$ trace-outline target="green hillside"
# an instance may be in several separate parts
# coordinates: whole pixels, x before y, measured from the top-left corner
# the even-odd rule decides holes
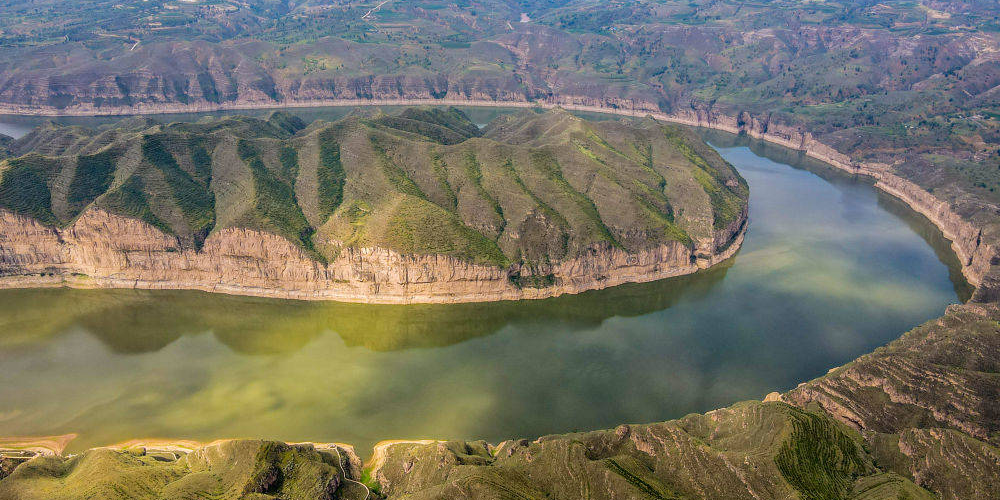
[[[210,234],[233,227],[261,230],[282,236],[319,260],[330,260],[346,247],[383,247],[405,254],[446,254],[477,263],[499,266],[553,262],[575,257],[597,246],[616,247],[632,252],[677,240],[688,246],[739,219],[749,194],[745,182],[720,156],[685,129],[648,120],[637,123],[586,121],[562,110],[502,116],[482,130],[457,109],[409,108],[397,114],[353,114],[335,122],[306,123],[288,114],[274,113],[266,119],[235,117],[165,125],[147,120],[130,120],[96,130],[47,124],[10,145],[17,156],[0,165],[0,206],[50,225],[68,226],[90,207],[142,220],[176,237],[181,248],[198,248]]]

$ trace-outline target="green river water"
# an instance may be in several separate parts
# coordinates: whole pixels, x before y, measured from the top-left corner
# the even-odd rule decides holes
[[[791,151],[708,131],[705,135],[751,184],[750,225],[744,246],[733,259],[708,271],[684,277],[538,301],[448,305],[386,306],[274,300],[179,291],[83,290],[0,290],[0,436],[34,436],[77,433],[69,451],[136,438],[187,438],[256,437],[353,443],[363,455],[378,440],[408,438],[505,439],[670,419],[791,388],[900,336],[905,330],[941,314],[946,305],[967,298],[969,290],[943,237],[927,221],[865,183],[827,170]],[[28,127],[34,122],[1,120],[0,127]]]

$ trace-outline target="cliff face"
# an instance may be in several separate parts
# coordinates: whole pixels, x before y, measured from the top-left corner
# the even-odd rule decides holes
[[[952,242],[952,246],[962,265],[962,271],[969,283],[977,288],[975,300],[985,302],[993,301],[1000,297],[1000,272],[993,269],[1000,255],[999,231],[991,213],[967,197],[959,196],[952,200],[939,198],[919,185],[895,173],[891,164],[853,161],[849,156],[822,142],[802,128],[772,121],[769,115],[760,116],[746,112],[732,113],[711,108],[694,108],[678,110],[672,113],[649,112],[639,109],[604,107],[600,105],[577,105],[567,102],[561,106],[572,110],[611,113],[634,117],[648,116],[665,121],[741,134],[802,152],[847,173],[873,178],[877,188],[902,200],[912,209],[928,218]],[[571,102],[575,99],[570,97],[562,100]]]
[[[848,173],[868,176],[874,179],[878,188],[904,201],[915,211],[930,219],[952,243],[952,247],[962,264],[965,277],[977,289],[975,300],[990,301],[1000,298],[1000,278],[988,276],[1000,252],[996,228],[991,228],[985,235],[983,226],[994,223],[972,219],[989,216],[967,199],[941,199],[917,184],[893,172],[892,166],[883,163],[857,162],[828,144],[823,143],[802,127],[786,125],[772,120],[769,115],[759,116],[746,111],[734,113],[708,107],[679,109],[671,113],[663,113],[651,99],[639,98],[596,97],[580,94],[547,95],[533,102],[527,101],[516,95],[497,98],[491,96],[446,94],[441,98],[419,96],[388,96],[365,98],[349,97],[342,99],[317,98],[280,102],[281,106],[300,107],[331,105],[419,105],[424,104],[529,107],[537,106],[548,108],[558,106],[569,110],[608,113],[637,117],[651,116],[659,120],[747,135],[802,152]],[[162,104],[146,108],[144,104],[126,107],[61,111],[66,114],[183,112],[208,111],[222,109],[248,109],[273,106],[274,103],[248,103],[228,105],[206,104],[195,105]],[[9,108],[11,112],[38,113],[38,107]]]
[[[66,229],[47,227],[29,218],[0,209],[0,287],[62,286],[170,289],[191,289],[238,294],[299,299],[326,299],[373,303],[462,302],[542,298],[634,282],[650,281],[690,273],[729,258],[739,249],[745,227],[745,213],[738,224],[719,233],[720,243],[711,254],[696,257],[691,249],[676,241],[634,253],[610,246],[596,247],[580,256],[551,266],[498,268],[441,255],[405,255],[383,248],[346,248],[329,264],[317,261],[284,238],[269,233],[233,227],[208,236],[200,250],[182,249],[177,239],[144,222],[115,215],[98,209],[89,209]],[[511,278],[511,274],[547,280],[546,286],[518,287]]]

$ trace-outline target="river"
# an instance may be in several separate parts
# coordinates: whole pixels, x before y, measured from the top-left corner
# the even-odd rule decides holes
[[[729,262],[690,276],[538,301],[479,304],[391,306],[272,300],[182,291],[87,290],[0,290],[0,436],[34,436],[77,433],[69,451],[137,438],[188,438],[254,437],[352,443],[364,454],[380,439],[424,438],[500,440],[671,419],[786,390],[888,342],[971,293],[945,240],[929,222],[862,180],[850,178],[792,151],[720,133],[705,132],[705,136],[751,184],[749,229],[742,249]],[[0,119],[0,132],[38,123]]]

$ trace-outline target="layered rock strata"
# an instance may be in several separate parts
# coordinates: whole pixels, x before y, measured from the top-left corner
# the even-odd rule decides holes
[[[904,334],[901,338],[815,380],[808,382],[781,396],[782,400],[797,406],[821,411],[860,431],[879,462],[893,472],[913,478],[916,482],[948,499],[1000,498],[1000,376],[1000,311],[995,304],[951,305],[946,314]]]
[[[241,228],[228,228],[208,237],[200,250],[181,248],[177,239],[142,221],[118,216],[96,208],[87,211],[65,229],[46,226],[29,218],[0,209],[0,288],[55,286],[166,289],[191,289],[253,296],[377,303],[429,303],[535,299],[608,287],[631,282],[645,282],[696,272],[729,258],[740,248],[747,223],[745,209],[738,222],[719,231],[715,237],[699,246],[703,252],[674,241],[634,253],[608,245],[594,247],[583,255],[545,267],[528,269],[517,266],[506,268],[477,264],[444,255],[404,255],[385,248],[346,248],[330,263],[319,262],[285,239],[269,233]],[[543,287],[517,287],[510,275],[530,272],[551,278],[553,285]]]

